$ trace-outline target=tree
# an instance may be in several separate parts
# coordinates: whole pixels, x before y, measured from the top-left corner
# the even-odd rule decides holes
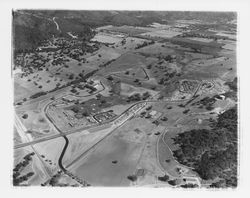
[[[27,119],[28,118],[28,114],[24,114],[22,117],[23,119]]]
[[[161,118],[162,121],[167,121],[168,119],[168,118],[164,116],[164,117]]]
[[[135,175],[130,175],[126,177],[128,178],[128,179],[133,182],[137,180],[137,176]]]
[[[71,80],[74,79],[74,74],[70,74],[68,78]]]
[[[237,143],[238,138],[237,127],[238,122],[237,117],[237,105],[233,108],[228,110],[221,114],[219,114],[217,120],[212,123],[209,129],[195,129],[178,134],[178,136],[173,138],[175,144],[179,144],[179,149],[174,151],[174,157],[181,163],[188,166],[192,167],[194,171],[196,171],[202,179],[207,180],[218,178],[218,179],[222,180],[223,186],[237,187]],[[220,184],[215,183],[211,186],[220,186]]]
[[[149,92],[144,92],[142,96],[142,99],[145,100],[149,98],[151,96]]]
[[[159,175],[158,180],[161,181],[165,182],[169,180],[169,176],[165,174],[164,176],[160,176]]]
[[[135,79],[134,82],[138,83],[139,81],[139,79]]]
[[[191,109],[187,109],[183,111],[183,114],[187,114],[190,110]]]
[[[148,111],[152,109],[152,105],[151,105],[145,109]]]
[[[189,183],[187,184],[181,185],[182,188],[197,188],[199,186],[196,184]]]
[[[85,112],[82,112],[82,115],[85,117],[89,116],[89,113],[87,111],[83,111]]]
[[[80,78],[84,78],[84,77],[83,73],[79,73],[81,74],[78,74]]]
[[[169,180],[168,183],[173,186],[176,186],[176,180]]]
[[[97,94],[96,97],[97,100],[101,99],[102,95],[101,94]]]
[[[102,101],[101,99],[101,104],[105,104],[106,102],[107,101],[103,99]]]
[[[113,80],[113,77],[112,76],[108,76],[107,79],[111,81]]]

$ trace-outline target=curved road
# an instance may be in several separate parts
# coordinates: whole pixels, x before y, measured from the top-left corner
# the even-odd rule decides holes
[[[48,107],[53,101],[47,104],[44,109],[44,112],[48,120],[50,121],[60,134],[58,134],[30,142],[28,142],[21,144],[15,146],[15,148],[19,148],[30,145],[33,145],[37,143],[49,140],[55,138],[59,137],[63,137],[65,140],[65,144],[58,160],[58,164],[60,168],[63,172],[67,174],[68,172],[66,168],[67,168],[80,159],[86,155],[101,142],[112,134],[115,130],[116,129],[121,126],[128,120],[135,115],[135,114],[138,110],[138,109],[134,111],[134,107],[139,104],[145,103],[146,104],[139,108],[140,111],[148,102],[164,102],[171,103],[182,102],[188,99],[186,99],[178,101],[162,101],[154,100],[150,99],[152,100],[141,101],[137,102],[131,106],[115,119],[108,123],[103,124],[99,124],[94,126],[85,127],[85,129],[87,128],[91,128],[103,126],[103,125],[113,123],[114,129],[106,135],[103,138],[88,149],[78,157],[71,163],[65,168],[63,165],[62,161],[69,144],[69,140],[66,136],[73,133],[78,132],[83,130],[84,129],[77,130],[70,133],[64,134],[56,125],[47,114],[47,109]],[[197,91],[200,88],[198,87]],[[131,111],[132,109],[132,113],[131,115]]]
[[[147,103],[152,103],[156,102],[161,103],[159,102],[170,103],[177,103],[186,101],[189,99],[183,99],[185,100],[167,101],[150,100],[148,101],[140,101],[135,103],[126,110],[118,117],[114,120],[111,121],[111,122],[103,124],[92,125],[87,127],[84,127],[80,129],[66,133],[61,132],[60,134],[56,134],[51,136],[49,136],[32,141],[26,143],[22,143],[14,146],[14,149],[22,148],[23,147],[36,144],[42,142],[46,141],[60,137],[69,135],[75,133],[90,129],[93,129],[98,127],[103,126],[110,124],[111,124],[117,120],[128,111],[136,105],[142,103],[146,102]],[[58,129],[60,133],[60,130],[56,127],[54,128]],[[52,124],[54,124],[53,121]]]
[[[56,17],[52,17],[54,18],[52,19],[55,24],[58,31],[61,32],[61,31],[58,24],[55,20]]]
[[[68,146],[69,142],[68,138],[65,136],[62,137],[65,139],[65,144],[60,156],[58,162],[58,164],[61,170],[63,170],[65,173],[67,171],[64,167],[62,163],[62,160]]]

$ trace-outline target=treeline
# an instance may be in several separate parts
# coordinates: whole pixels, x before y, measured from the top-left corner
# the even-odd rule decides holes
[[[236,101],[237,101],[237,77],[231,82],[226,82],[225,85],[228,85],[230,89],[229,91],[224,94],[226,96],[224,97],[230,98]]]
[[[231,90],[237,92],[237,78],[236,76],[232,82],[226,82],[225,85],[228,85]]]
[[[17,164],[13,170],[13,185],[15,186],[19,186],[22,182],[26,181],[35,174],[33,173],[35,172],[29,172],[26,174],[21,176],[21,171],[30,164],[31,159],[32,161],[32,157],[35,153],[33,152],[31,153],[30,153],[23,157],[23,160]]]
[[[80,79],[76,79],[71,81],[72,82],[69,82],[64,85],[60,86],[60,84],[53,89],[52,89],[49,91],[44,91],[38,92],[34,94],[29,97],[30,99],[34,99],[42,96],[55,91],[66,87],[71,85],[75,85],[80,83],[81,82],[86,82],[88,78],[89,78],[95,74],[98,70],[97,68],[96,70],[94,70],[90,72],[83,76],[82,74],[80,77]],[[96,91],[96,88],[92,87],[94,86],[87,85],[87,89],[88,87],[91,91],[92,92]],[[23,102],[18,102],[17,105],[21,105],[22,103]],[[27,100],[26,98],[25,101]]]
[[[151,40],[153,41],[147,42],[145,40],[142,44],[138,44],[135,48],[135,49],[139,49],[145,47],[149,45],[151,45],[155,43],[155,41]]]
[[[202,179],[207,180],[212,180],[217,179],[216,182],[212,183],[210,187],[237,187],[237,149],[238,145],[237,126],[238,122],[237,115],[237,106],[233,107],[235,108],[230,109],[219,115],[217,120],[212,122],[210,130],[206,129],[198,129],[187,131],[178,135],[177,137],[173,138],[174,142],[179,145],[180,148],[178,150],[174,151],[174,155],[179,162],[190,167],[193,167],[194,171],[196,171]]]
[[[132,95],[127,97],[127,101],[128,103],[133,102],[144,100],[148,99],[151,95],[150,94],[149,92],[144,92],[142,95],[138,93],[136,93]]]

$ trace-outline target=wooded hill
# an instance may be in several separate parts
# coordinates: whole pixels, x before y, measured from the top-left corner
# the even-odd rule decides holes
[[[211,187],[237,187],[237,153],[238,143],[237,126],[238,122],[237,115],[237,106],[233,107],[235,108],[230,109],[219,115],[217,121],[213,122],[210,130],[206,129],[191,130],[180,134],[176,137],[174,139],[175,144],[178,144],[180,148],[178,150],[174,151],[174,155],[180,163],[192,167],[199,174],[202,179],[207,180],[212,180],[216,181],[211,184]]]

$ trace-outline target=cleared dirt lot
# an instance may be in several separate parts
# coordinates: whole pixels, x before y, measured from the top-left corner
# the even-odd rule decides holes
[[[103,43],[114,43],[116,44],[122,41],[122,40],[121,36],[120,38],[114,35],[103,33],[99,33],[91,40],[93,41],[97,41]]]
[[[157,93],[157,92],[152,90],[141,87],[136,87],[125,83],[121,83],[121,95],[128,96],[132,95],[136,93],[138,93],[142,94],[146,92],[148,92],[152,95],[158,94]]]

